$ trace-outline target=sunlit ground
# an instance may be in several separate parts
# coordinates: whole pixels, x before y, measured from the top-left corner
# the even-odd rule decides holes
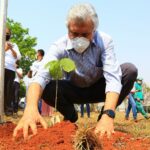
[[[136,137],[150,137],[150,119],[148,120],[145,119],[142,115],[138,113],[138,119],[137,117],[138,122],[134,122],[131,112],[129,120],[125,120],[125,113],[123,112],[116,112],[115,125],[115,130],[119,130],[120,131],[129,133]],[[94,127],[96,125],[97,119],[99,113],[97,112],[91,112],[91,114],[90,118],[88,118],[86,113],[84,114],[84,118],[82,118],[80,117],[80,113],[78,114],[79,118],[77,122],[76,123],[80,129],[80,127],[86,127],[84,128],[90,127]],[[12,118],[13,117],[8,117],[4,116],[4,121],[10,121],[16,124],[18,124],[17,123],[23,114],[23,111],[19,111],[18,116],[20,116],[16,119]],[[49,124],[50,120],[51,117],[44,117],[48,124]],[[58,113],[56,113],[60,115],[61,120],[63,120],[63,117]]]

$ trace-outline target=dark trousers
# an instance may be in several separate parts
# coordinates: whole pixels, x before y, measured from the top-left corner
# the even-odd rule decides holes
[[[57,110],[64,115],[65,119],[72,121],[70,122],[75,122],[77,119],[76,112],[73,104],[75,103],[79,104],[90,103],[104,102],[106,97],[105,90],[106,85],[105,78],[101,78],[100,80],[91,86],[90,87],[82,88],[75,86],[68,81],[64,80],[62,80],[58,81],[58,89],[57,106]],[[122,73],[122,88],[118,102],[117,106],[118,104],[119,106],[127,95],[128,95],[132,88],[137,76],[137,70],[135,66],[129,63],[126,63],[121,65]],[[45,89],[44,89],[42,97],[46,103],[54,107],[55,103],[55,99],[56,81],[51,80],[49,84],[48,83]]]
[[[13,105],[13,112],[17,113],[18,111],[19,95],[20,87],[20,83],[14,81],[14,92]]]
[[[90,117],[90,104],[88,103],[85,104],[86,106],[86,108],[87,116]],[[80,104],[82,105],[80,106],[81,110],[81,117],[84,117],[84,104]]]
[[[12,104],[14,96],[12,95],[14,95],[13,92],[14,92],[13,87],[14,80],[15,76],[15,72],[11,70],[5,69],[5,73],[4,86],[4,111],[7,112],[13,112]]]

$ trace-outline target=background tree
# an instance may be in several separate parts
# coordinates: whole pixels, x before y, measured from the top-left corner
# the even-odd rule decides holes
[[[34,48],[37,44],[37,38],[35,37],[31,37],[29,34],[29,29],[27,28],[23,28],[21,24],[21,23],[13,21],[13,20],[8,18],[7,21],[7,25],[11,30],[12,32],[11,41],[17,44],[21,53],[22,57],[20,61],[20,66],[23,70],[23,72],[25,75],[28,71],[30,66],[35,59],[35,56],[36,52]]]

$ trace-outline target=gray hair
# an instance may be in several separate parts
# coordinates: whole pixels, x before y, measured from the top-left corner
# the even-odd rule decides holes
[[[91,4],[87,3],[82,3],[84,4],[77,4],[71,7],[71,8],[68,13],[66,21],[67,28],[68,26],[70,21],[74,20],[75,21],[78,23],[82,22],[86,22],[87,20],[88,18],[88,20],[91,19],[91,22],[92,20],[94,26],[94,30],[98,29],[97,28],[99,23],[98,16],[94,8]]]

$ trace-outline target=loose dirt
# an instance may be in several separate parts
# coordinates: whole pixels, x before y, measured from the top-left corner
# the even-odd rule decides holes
[[[30,131],[30,139],[26,141],[24,141],[22,136],[22,132],[20,132],[18,136],[15,140],[12,138],[12,134],[15,127],[16,126],[12,123],[6,123],[2,125],[0,125],[0,150],[74,150],[73,143],[74,145],[73,140],[77,130],[77,126],[76,125],[69,122],[61,122],[45,130],[39,126],[38,127],[38,134],[34,136],[33,137]],[[113,138],[107,139],[105,136],[103,140],[98,138],[100,141],[101,146],[103,150],[150,150],[150,139],[142,138],[134,138],[126,133],[121,133],[123,132],[116,131],[116,133],[111,137]],[[100,150],[100,149],[92,147],[92,149],[90,150]]]

